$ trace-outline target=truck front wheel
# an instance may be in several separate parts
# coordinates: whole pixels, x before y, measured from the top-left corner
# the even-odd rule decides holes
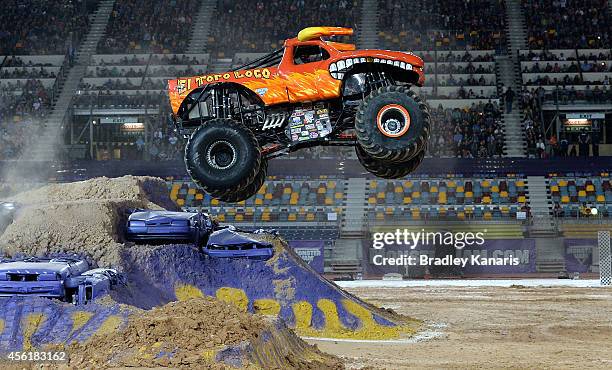
[[[205,123],[193,132],[185,148],[185,162],[187,170],[194,183],[213,196],[219,198],[241,191],[253,182],[260,169],[262,159],[258,142],[253,132],[240,123],[230,119],[214,119]]]

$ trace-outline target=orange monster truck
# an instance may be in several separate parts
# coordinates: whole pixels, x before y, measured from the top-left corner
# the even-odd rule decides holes
[[[179,132],[188,139],[185,151],[186,168],[195,183],[216,198],[228,202],[235,202],[249,198],[264,184],[267,170],[267,160],[305,147],[320,145],[355,146],[358,159],[368,171],[382,178],[400,178],[415,170],[424,157],[429,134],[430,119],[427,106],[409,89],[411,85],[422,86],[424,82],[423,61],[412,53],[381,50],[356,50],[355,45],[324,40],[323,36],[352,35],[353,29],[336,27],[311,27],[300,31],[297,37],[285,41],[284,47],[239,68],[226,72],[170,80],[168,84],[173,120]]]

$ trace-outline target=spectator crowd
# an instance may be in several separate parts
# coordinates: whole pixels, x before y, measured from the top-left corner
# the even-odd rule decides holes
[[[146,52],[158,53],[173,52],[184,52],[188,45],[191,34],[194,17],[198,12],[201,1],[194,0],[160,0],[156,1],[140,0],[116,0],[106,31],[106,35],[98,44],[98,53],[115,54],[137,52],[141,53]]]
[[[81,37],[87,33],[89,26],[89,20],[88,15],[97,7],[97,0],[57,0],[53,1],[41,0],[3,0],[1,4],[0,19],[0,55],[25,54],[59,54],[63,55],[75,48]]]
[[[253,52],[265,52],[282,47],[282,42],[286,39],[295,37],[301,29],[312,26],[336,26],[355,27],[359,13],[359,0],[340,0],[336,1],[318,0],[244,0],[240,1],[228,0],[219,0],[216,16],[214,20],[211,37],[209,43],[216,55],[229,57],[238,51]]]
[[[524,10],[526,25],[528,29],[528,44],[531,49],[586,49],[609,48],[611,35],[611,20],[607,0],[522,0],[522,5]]]
[[[432,108],[430,112],[432,121],[429,154],[434,157],[484,158],[496,157],[502,156],[504,147],[500,108],[496,102],[490,100],[486,103],[473,104],[468,107],[451,109],[442,107]]]
[[[473,0],[469,1],[453,0],[380,0],[379,7],[381,13],[379,17],[379,27],[382,31],[381,39],[389,47],[413,50],[430,50],[435,47],[445,49],[466,49],[499,50],[505,45],[504,28],[505,30],[504,5],[503,0]]]

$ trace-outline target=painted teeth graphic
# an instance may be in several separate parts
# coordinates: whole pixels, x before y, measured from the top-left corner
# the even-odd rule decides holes
[[[331,63],[329,67],[329,71],[332,77],[336,79],[341,79],[344,77],[344,73],[351,67],[356,64],[365,63],[367,62],[366,58],[348,58],[350,59],[341,60]],[[376,58],[369,58],[370,62],[386,64],[401,68],[402,69],[410,71],[413,70],[413,66],[411,64],[400,61],[395,60],[391,60]]]

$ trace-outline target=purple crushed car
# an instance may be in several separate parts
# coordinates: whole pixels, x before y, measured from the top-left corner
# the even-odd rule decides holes
[[[207,214],[200,212],[176,212],[161,210],[145,210],[139,209],[134,211],[130,214],[127,222],[126,235],[127,239],[135,241],[148,240],[174,240],[190,242],[198,244],[205,244],[208,236],[212,231],[214,227],[214,223]]]
[[[89,265],[85,260],[67,257],[49,259],[32,257],[24,259],[4,261],[0,261],[0,297],[29,296],[44,297],[57,299],[77,305],[85,304],[97,297],[110,291],[111,287],[117,283],[118,277],[116,270],[110,269],[96,269],[90,270]]]

